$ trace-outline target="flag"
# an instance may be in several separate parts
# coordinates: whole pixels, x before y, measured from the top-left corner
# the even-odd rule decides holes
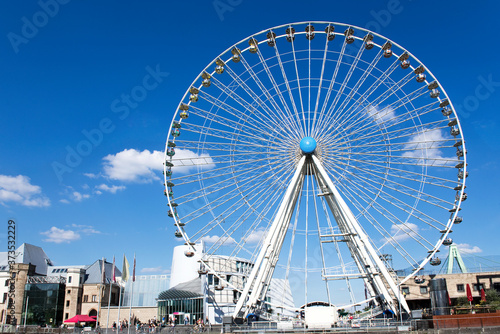
[[[129,278],[129,264],[127,260],[125,254],[124,257],[123,264],[122,277],[122,281],[127,282]]]
[[[135,254],[134,252],[134,256],[133,271],[133,276],[132,281],[135,282],[135,277],[136,263],[136,259]]]
[[[113,256],[112,274],[112,282],[115,283],[116,283],[115,270],[115,256]]]
[[[103,257],[102,261],[101,276],[101,283],[105,283],[105,260]]]

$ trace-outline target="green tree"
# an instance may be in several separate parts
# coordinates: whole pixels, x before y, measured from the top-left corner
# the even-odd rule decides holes
[[[466,306],[470,305],[469,301],[468,301],[467,297],[463,296],[457,298],[456,302],[458,306]]]

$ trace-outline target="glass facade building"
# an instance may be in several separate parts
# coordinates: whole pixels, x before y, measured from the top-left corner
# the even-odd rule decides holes
[[[184,318],[187,317],[189,321],[189,324],[195,324],[198,319],[204,317],[203,308],[203,297],[197,297],[193,298],[179,298],[163,300],[158,300],[158,318],[167,322],[175,321],[176,324],[184,324]]]
[[[123,290],[122,302],[121,306],[130,306],[131,301],[133,307],[145,307],[149,306],[153,307],[157,305],[157,299],[160,292],[165,291],[169,286],[169,275],[142,275],[140,276],[136,276],[136,280],[133,283],[133,298],[131,298],[132,292],[132,278],[127,281]]]
[[[22,318],[20,321],[24,324],[25,313],[27,305],[26,324],[29,325],[36,325],[59,326],[63,320],[63,316],[65,292],[65,283],[36,283],[34,284],[26,284],[25,286]]]

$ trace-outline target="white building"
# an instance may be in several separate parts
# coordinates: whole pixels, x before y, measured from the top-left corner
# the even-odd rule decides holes
[[[191,253],[191,247],[186,245],[178,246],[174,248],[171,273],[170,288],[159,295],[158,310],[160,317],[179,323],[184,323],[184,319],[192,324],[199,318],[208,319],[213,324],[221,324],[224,316],[232,315],[237,301],[253,266],[249,260],[235,257],[221,256],[212,256],[208,259],[207,268],[202,267],[200,260],[204,254],[204,245],[201,243],[193,246],[197,252]],[[288,282],[282,279],[273,279],[271,283],[265,298],[266,309],[275,314],[290,316],[295,316],[293,300]]]

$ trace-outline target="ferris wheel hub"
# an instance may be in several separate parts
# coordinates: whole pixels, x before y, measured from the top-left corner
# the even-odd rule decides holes
[[[317,144],[316,140],[314,138],[310,137],[304,137],[300,142],[300,148],[304,154],[309,154],[313,153],[316,148]]]

